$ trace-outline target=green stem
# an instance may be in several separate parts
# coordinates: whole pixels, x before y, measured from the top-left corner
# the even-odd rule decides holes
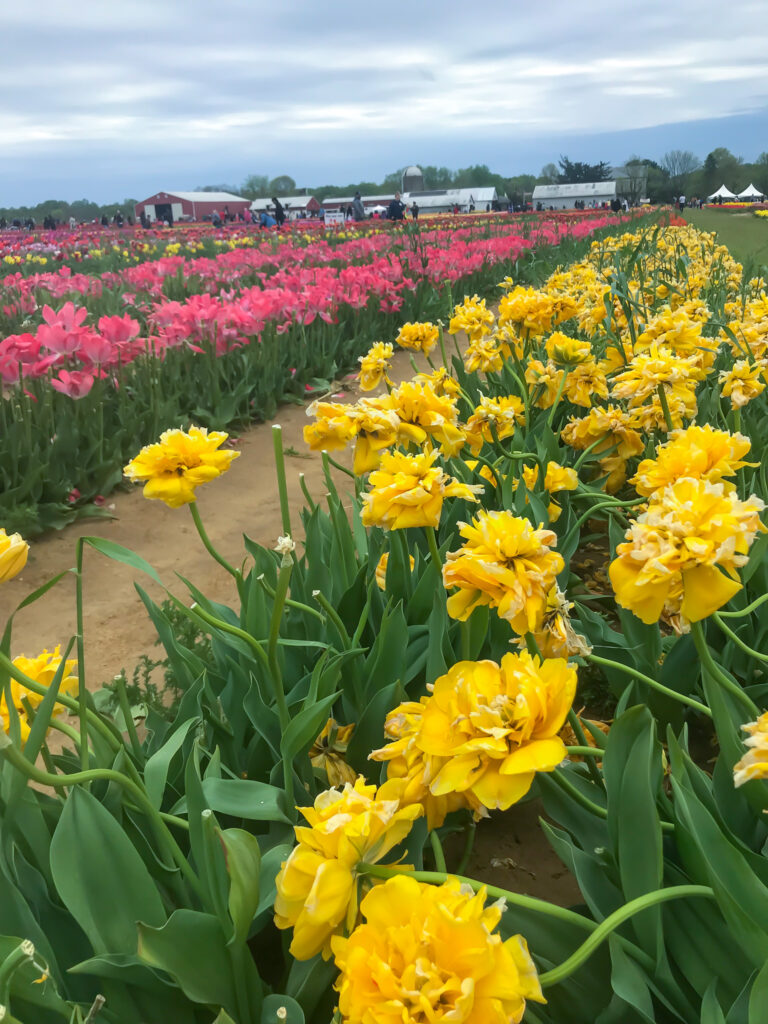
[[[640,503],[639,501],[626,502],[607,501],[596,503],[582,513],[568,532],[559,547],[566,549],[572,538],[579,530],[582,525],[597,512],[604,509],[625,507],[629,505],[636,505]]]
[[[444,334],[442,326],[439,329],[439,343],[445,370],[450,373],[450,369],[447,356],[444,340]]]
[[[31,941],[27,940],[22,940],[19,945],[6,956],[0,967],[0,991],[7,992],[10,984],[10,980],[15,972],[25,964],[29,963],[34,960],[35,947]]]
[[[129,702],[126,690],[125,679],[123,675],[115,677],[114,683],[117,691],[118,699],[133,752],[140,764],[144,761],[142,746],[139,739]]]
[[[702,664],[702,671],[705,667],[713,679],[718,683],[746,708],[753,719],[759,718],[759,710],[746,693],[739,685],[729,678],[715,662],[707,645],[703,630],[700,622],[691,622],[691,634]]]
[[[323,455],[327,462],[339,471],[340,471],[354,480],[358,479],[353,471],[342,465],[334,459],[325,451]]]
[[[273,685],[275,699],[282,732],[284,733],[290,723],[290,716],[284,691],[282,675],[277,654],[278,640],[284,605],[286,599],[292,571],[292,564],[289,558],[285,558],[278,575],[275,600],[271,621],[267,652],[267,658]]]
[[[592,814],[603,819],[608,817],[607,809],[593,802],[568,780],[560,770],[555,769],[551,774],[555,782],[570,796],[578,803]]]
[[[577,471],[584,461],[596,447],[605,441],[605,437],[600,437],[584,449],[582,453],[577,459],[574,465],[574,469]],[[610,454],[611,450],[616,449],[619,445],[613,445],[605,452],[599,453],[603,458],[606,454]]]
[[[443,564],[440,555],[436,535],[436,531],[432,526],[425,527],[430,554],[433,562],[438,571],[439,576],[442,580],[442,574]]]
[[[78,672],[78,709],[80,732],[80,756],[81,770],[86,771],[89,767],[88,722],[88,711],[85,675],[83,596],[83,567],[84,537],[79,537],[76,544],[76,633]]]
[[[283,533],[290,536],[292,532],[287,487],[282,435],[282,426],[275,424],[272,428],[274,454],[278,485]]]
[[[468,619],[467,619],[460,622],[461,656],[462,661],[470,661],[471,647],[470,624]]]
[[[217,550],[213,545],[202,522],[196,500],[189,504],[190,511],[197,531],[205,548],[218,564],[222,566],[234,579],[242,599],[242,587],[243,581],[241,572],[227,561]]]
[[[758,661],[764,662],[768,662],[768,655],[756,651],[747,645],[722,619],[719,613],[713,613],[712,618],[725,635],[729,637],[742,651]]]
[[[659,383],[657,386],[657,391],[664,416],[667,432],[670,433],[674,430],[672,419],[666,395],[663,384]]]
[[[157,811],[142,788],[121,772],[112,769],[98,768],[65,775],[60,775],[47,772],[30,763],[4,733],[0,731],[0,754],[18,771],[34,782],[57,789],[74,785],[88,785],[92,782],[100,780],[115,783],[123,788],[152,822],[158,839],[166,848],[198,896],[204,903],[205,897],[201,884],[183,853]]]
[[[441,843],[437,832],[433,830],[430,834],[430,842],[434,857],[437,872],[446,873],[447,870],[445,858]]]
[[[471,858],[477,831],[477,824],[471,816],[465,828],[465,840],[463,852],[457,870],[457,874],[463,874],[467,867]]]
[[[557,967],[543,974],[538,978],[543,989],[561,982],[575,972],[592,954],[606,938],[622,924],[638,913],[669,900],[688,897],[701,897],[714,898],[714,892],[709,886],[691,885],[683,885],[664,889],[638,897],[617,910],[598,925],[589,937],[569,958]]]
[[[299,473],[299,481],[301,489],[310,511],[314,511],[316,505],[308,489],[304,473]]]
[[[244,630],[228,623],[205,611],[199,604],[195,604],[192,608],[188,608],[182,601],[167,591],[170,601],[185,615],[198,623],[201,621],[205,624],[222,631],[238,637],[248,644],[261,661],[264,666],[268,668],[268,660],[261,643]]]
[[[313,597],[323,609],[328,617],[333,623],[344,647],[349,650],[351,646],[351,640],[343,622],[338,614],[336,610],[321,591],[318,590],[313,592]]]
[[[734,611],[721,611],[718,613],[721,618],[737,618],[747,616],[768,601],[768,593],[756,599],[742,610]]]
[[[326,616],[314,608],[301,602],[288,598],[285,602],[286,607],[294,608],[310,615],[317,619],[324,624],[326,620]],[[263,575],[258,577],[258,582],[273,601],[277,592],[268,584]]]
[[[620,671],[641,681],[664,695],[689,706],[711,718],[713,713],[707,706],[699,701],[684,694],[679,693],[669,688],[650,677],[630,667],[618,662],[603,658],[594,654],[588,654],[586,660]]]
[[[587,745],[577,745],[573,746],[565,746],[569,756],[577,756],[602,758],[605,754],[605,750]]]

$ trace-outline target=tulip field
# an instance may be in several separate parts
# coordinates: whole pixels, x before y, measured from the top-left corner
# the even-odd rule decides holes
[[[336,376],[355,367],[358,356],[387,331],[395,313],[414,320],[438,313],[449,290],[494,292],[499,265],[535,269],[557,242],[576,244],[597,229],[619,222],[614,215],[599,214],[516,219],[503,216],[440,218],[401,230],[379,221],[327,232],[309,221],[281,234],[240,228],[182,227],[176,232],[81,230],[73,235],[53,231],[38,239],[8,231],[0,240],[0,370],[5,400],[0,405],[0,523],[30,535],[94,512],[93,499],[106,495],[121,482],[121,467],[133,451],[165,428],[194,422],[217,430],[271,417],[280,402],[324,389]]]
[[[135,703],[119,676],[108,694],[86,685],[83,619],[84,553],[124,564],[157,587],[168,584],[142,556],[106,538],[79,536],[70,568],[24,597],[20,610],[74,577],[78,629],[71,639],[39,633],[39,653],[18,651],[10,616],[0,646],[0,1021],[28,1024],[626,1024],[758,1024],[768,1019],[768,474],[768,282],[745,271],[713,234],[655,215],[630,220],[457,221],[415,231],[236,239],[205,256],[157,251],[101,273],[10,271],[3,289],[4,480],[0,504],[0,585],[22,573],[36,532],[67,515],[66,487],[88,497],[117,485],[142,487],[149,518],[162,501],[231,579],[231,602],[213,601],[180,569],[185,596],[168,587],[162,605],[138,585],[180,698],[165,706]],[[288,504],[281,427],[272,428],[283,532],[265,547],[244,536],[241,558],[230,560],[211,541],[196,496],[216,487],[238,457],[225,428],[266,417],[290,395],[308,400],[305,447],[323,461],[324,485],[298,512]],[[469,869],[477,833],[493,834],[535,800],[541,829],[579,894],[569,903],[490,883]],[[423,359],[410,378],[396,383],[391,364],[399,349]],[[356,366],[357,393],[341,402],[330,383]]]

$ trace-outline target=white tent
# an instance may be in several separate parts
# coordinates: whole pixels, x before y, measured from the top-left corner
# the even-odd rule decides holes
[[[764,198],[764,194],[757,190],[751,182],[750,184],[745,190],[738,194],[738,198],[742,200],[759,200]]]
[[[727,199],[735,199],[738,197],[723,184],[717,191],[708,197],[709,200],[720,198]]]

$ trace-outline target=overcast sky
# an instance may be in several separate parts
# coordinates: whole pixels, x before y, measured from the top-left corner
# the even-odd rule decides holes
[[[379,179],[411,161],[458,167],[482,162],[503,174],[534,172],[563,153],[574,159],[620,163],[631,153],[657,158],[670,148],[689,148],[702,158],[722,144],[749,160],[768,148],[768,12],[765,0],[647,0],[624,10],[615,0],[473,0],[395,0],[369,7],[359,0],[27,0],[0,0],[0,206],[85,197],[103,202],[210,183],[240,183],[249,173],[290,174],[302,186]]]

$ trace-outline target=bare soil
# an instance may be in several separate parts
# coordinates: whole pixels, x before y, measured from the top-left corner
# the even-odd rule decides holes
[[[0,588],[0,622],[4,621],[27,595],[58,573],[74,567],[76,537],[101,536],[133,550],[153,566],[166,586],[181,597],[188,593],[175,574],[182,573],[212,600],[235,604],[237,595],[231,578],[204,550],[187,509],[171,510],[159,501],[146,501],[138,487],[130,492],[118,492],[108,498],[114,519],[84,521],[32,542],[28,564],[20,576]],[[86,548],[84,596],[85,663],[89,689],[97,689],[125,667],[129,677],[142,654],[157,654],[155,631],[133,584],[138,582],[159,602],[165,595],[148,577]],[[273,453],[271,422],[247,429],[235,443],[241,455],[223,477],[198,491],[198,508],[213,545],[233,564],[244,560],[243,533],[264,546],[272,546],[283,532]],[[550,848],[538,824],[539,804],[528,802],[480,824],[468,873],[487,882],[568,906],[579,901],[578,887]],[[43,649],[66,643],[76,630],[74,577],[67,578],[14,618],[13,653],[33,656]],[[299,509],[305,504],[298,477],[303,474],[310,493],[319,500],[325,492],[321,456],[308,451],[301,432],[308,421],[305,408],[286,404],[273,422],[281,424],[284,448],[300,454],[286,457],[287,479],[295,538],[301,538]],[[413,375],[408,352],[395,355],[392,377],[398,381]],[[340,400],[354,401],[357,389],[353,380],[345,380],[333,394]],[[333,453],[339,463],[351,466],[351,453]],[[349,481],[338,473],[340,493],[347,491]],[[416,359],[420,369],[429,369],[420,357]]]

